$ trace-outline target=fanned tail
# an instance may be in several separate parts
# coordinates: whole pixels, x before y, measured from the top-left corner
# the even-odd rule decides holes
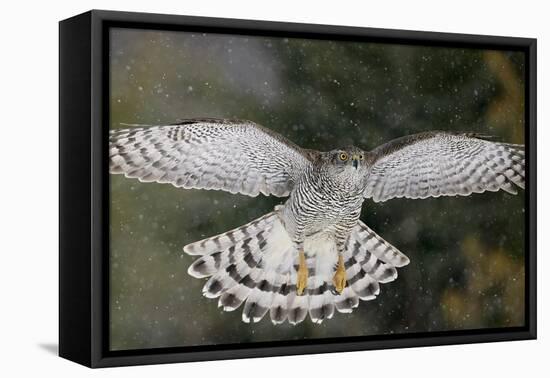
[[[218,298],[218,304],[224,311],[233,311],[243,305],[242,320],[246,322],[258,322],[268,313],[274,325],[288,321],[293,325],[302,322],[308,315],[315,324],[333,317],[335,312],[348,313],[358,306],[360,300],[372,300],[379,294],[380,284],[392,281],[397,277],[396,267],[406,266],[409,261],[407,257],[375,233],[360,221],[350,235],[344,257],[348,284],[341,294],[336,293],[332,281],[337,263],[336,241],[328,234],[321,234],[306,239],[304,246],[309,274],[307,287],[303,295],[296,295],[296,282],[298,266],[298,253],[278,215],[280,207],[274,211],[236,229],[185,246],[184,251],[189,254],[201,256],[187,269],[190,275],[197,278],[208,278],[203,288],[203,295],[208,298]]]
[[[366,301],[375,299],[380,291],[380,283],[387,283],[393,281],[397,278],[397,271],[396,267],[403,267],[409,263],[408,257],[378,235],[362,222],[360,220],[357,225],[353,230],[348,242],[345,259],[345,266],[346,270],[348,287],[349,291],[342,294],[343,298],[337,298],[337,307],[340,312],[351,312],[354,307],[357,307],[359,299]]]

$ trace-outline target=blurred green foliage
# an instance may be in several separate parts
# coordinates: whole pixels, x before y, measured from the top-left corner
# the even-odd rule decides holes
[[[223,313],[214,302],[201,296],[202,281],[189,277],[185,271],[193,259],[182,252],[183,245],[234,228],[268,212],[283,199],[262,197],[252,198],[220,192],[177,189],[167,184],[145,184],[119,176],[111,176],[111,346],[113,350],[230,343],[519,326],[524,324],[525,271],[524,266],[524,194],[488,193],[465,197],[418,200],[399,199],[379,204],[366,201],[361,219],[411,258],[411,264],[399,271],[399,279],[383,287],[377,300],[362,303],[352,314],[338,314],[321,325],[314,325],[308,320],[297,326],[273,326],[267,317],[257,325],[242,324],[240,312]],[[111,30],[111,128],[126,127],[120,123],[167,124],[182,118],[209,117],[250,119],[284,135],[303,147],[327,150],[352,143],[367,150],[401,135],[430,130],[464,130],[491,134],[506,142],[524,143],[524,55],[518,52],[258,37],[121,29]]]

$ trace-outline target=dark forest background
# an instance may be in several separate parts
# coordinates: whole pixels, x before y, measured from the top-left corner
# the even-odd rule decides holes
[[[316,326],[308,320],[297,326],[273,326],[267,316],[257,325],[242,324],[240,311],[222,313],[216,302],[201,296],[202,281],[189,277],[185,271],[193,259],[182,252],[183,245],[238,226],[270,211],[282,199],[262,197],[253,198],[221,192],[176,189],[168,184],[146,184],[119,176],[111,176],[111,349],[128,349],[332,337],[519,326],[524,324],[524,219],[525,203],[523,191],[515,197],[503,192],[478,194],[467,197],[414,200],[398,199],[378,204],[366,200],[361,219],[411,258],[411,264],[399,271],[399,279],[383,286],[377,300],[362,303],[352,314],[335,314],[333,319]],[[327,150],[352,143],[368,150],[395,137],[427,130],[452,130],[475,131],[496,136],[501,141],[524,143],[524,54],[517,52],[309,40],[113,29],[111,36],[111,128],[125,127],[120,123],[167,124],[183,118],[208,117],[249,119],[279,132],[303,147]]]

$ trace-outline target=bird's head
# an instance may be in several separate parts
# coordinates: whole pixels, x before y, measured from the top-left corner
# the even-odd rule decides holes
[[[350,170],[348,171],[352,172],[358,171],[366,167],[365,160],[365,152],[359,148],[354,146],[350,146],[330,151],[328,153],[329,160],[332,165],[341,171]]]
[[[359,148],[354,146],[349,146],[324,153],[324,164],[329,174],[340,181],[352,184],[359,185],[363,183],[367,175],[368,166],[366,152]]]

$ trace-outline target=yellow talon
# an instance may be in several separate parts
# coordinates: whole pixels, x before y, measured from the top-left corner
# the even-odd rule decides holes
[[[346,285],[346,273],[344,265],[344,263],[342,255],[339,255],[338,261],[338,265],[335,273],[333,277],[333,283],[336,291],[340,294],[341,294],[344,289]]]
[[[302,295],[304,291],[307,286],[308,276],[308,271],[304,252],[303,250],[299,252],[299,268],[297,273],[297,277],[296,290],[298,295]]]

